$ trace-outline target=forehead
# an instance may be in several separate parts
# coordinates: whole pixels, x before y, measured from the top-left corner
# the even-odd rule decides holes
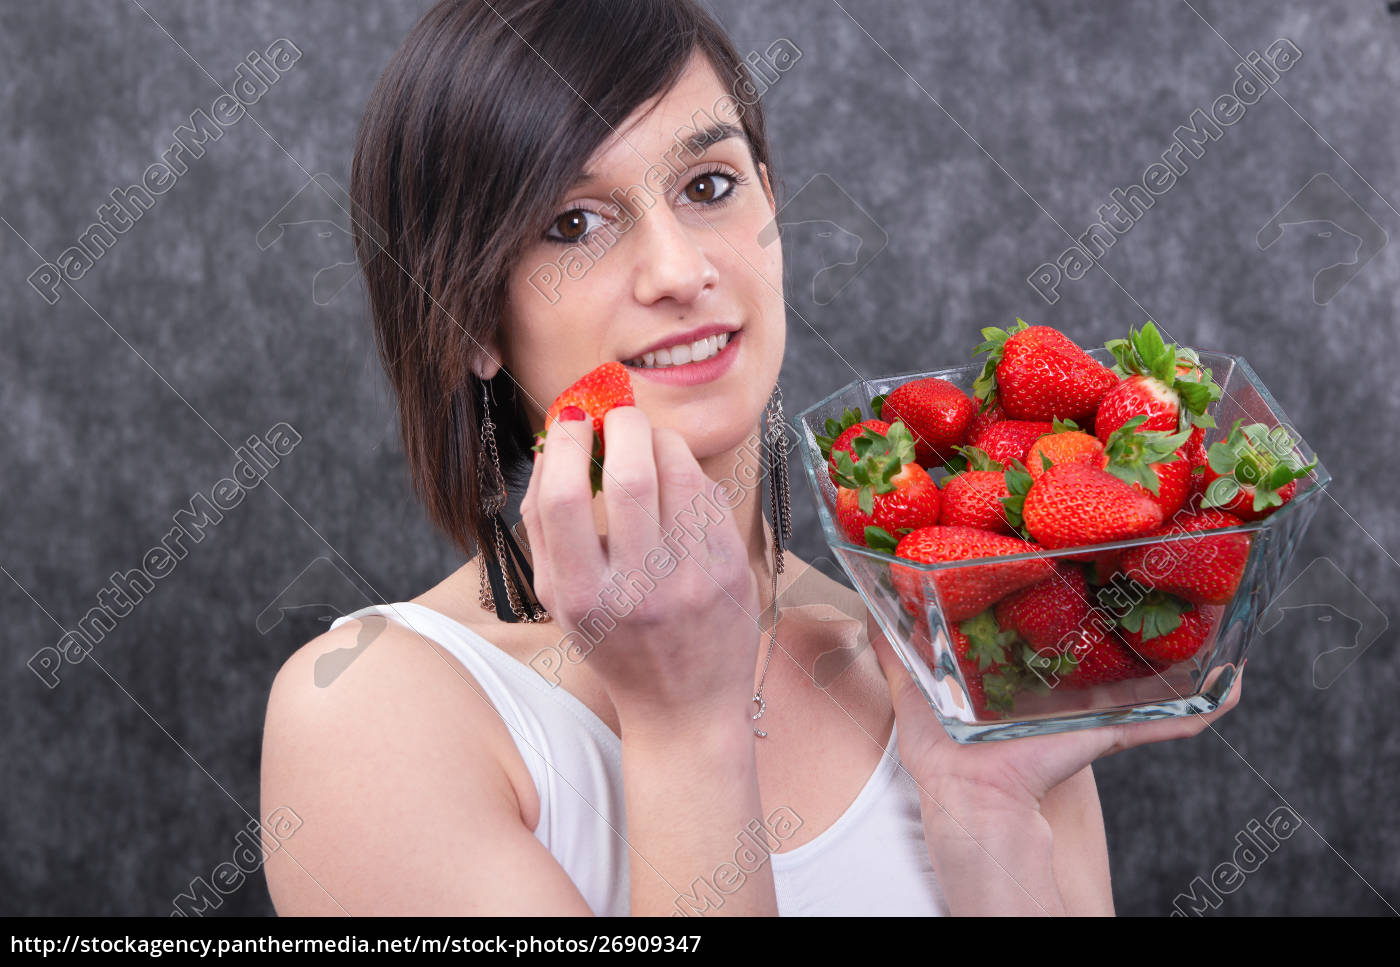
[[[602,174],[644,168],[670,153],[674,154],[678,145],[699,132],[718,127],[738,127],[740,123],[740,105],[729,87],[722,83],[710,62],[701,52],[693,54],[675,84],[660,96],[641,105],[603,142],[590,158],[586,168],[590,173]]]

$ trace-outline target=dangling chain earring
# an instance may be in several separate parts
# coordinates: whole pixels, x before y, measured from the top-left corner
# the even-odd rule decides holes
[[[533,623],[550,621],[547,611],[533,598],[527,603],[519,585],[520,570],[524,570],[526,582],[530,580],[528,566],[513,539],[507,536],[501,513],[508,501],[495,438],[495,426],[491,416],[491,402],[487,382],[482,380],[482,394],[481,455],[485,458],[478,461],[478,475],[482,514],[491,519],[494,532],[495,562],[514,621]],[[492,578],[484,549],[478,548],[480,606],[510,621],[497,606]]]
[[[758,709],[750,718],[755,721],[763,716],[766,710],[766,702],[763,697],[763,687],[777,641],[778,605],[777,597],[778,575],[784,571],[784,552],[791,533],[790,495],[789,491],[785,418],[780,387],[776,383],[765,414],[764,436],[768,493],[772,523],[773,555],[772,578],[772,614],[770,620],[770,644],[753,700]],[[756,737],[766,737],[768,733],[755,725],[753,732]]]

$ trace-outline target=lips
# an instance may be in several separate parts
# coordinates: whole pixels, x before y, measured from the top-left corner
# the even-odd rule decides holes
[[[719,354],[738,327],[722,324],[713,324],[670,336],[656,342],[630,357],[620,360],[627,366],[640,369],[659,369],[702,362]]]

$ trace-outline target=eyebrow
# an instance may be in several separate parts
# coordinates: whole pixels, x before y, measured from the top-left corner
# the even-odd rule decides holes
[[[683,153],[693,157],[698,156],[715,144],[734,138],[746,139],[747,135],[741,127],[727,123],[717,123],[695,132],[683,138],[678,136],[664,156],[669,159],[677,154],[677,146]],[[581,185],[595,180],[597,176],[595,172],[584,170],[574,182],[573,189],[577,189]]]

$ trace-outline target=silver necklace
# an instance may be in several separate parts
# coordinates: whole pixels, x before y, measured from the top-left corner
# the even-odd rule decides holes
[[[760,678],[752,701],[758,706],[757,711],[752,714],[751,719],[755,721],[762,717],[766,709],[766,702],[763,697],[763,688],[776,644],[776,628],[778,620],[777,588],[778,584],[778,561],[775,547],[774,566],[772,570],[772,607],[773,611],[770,621],[770,643]],[[755,737],[767,737],[768,733],[754,725],[753,730]]]

